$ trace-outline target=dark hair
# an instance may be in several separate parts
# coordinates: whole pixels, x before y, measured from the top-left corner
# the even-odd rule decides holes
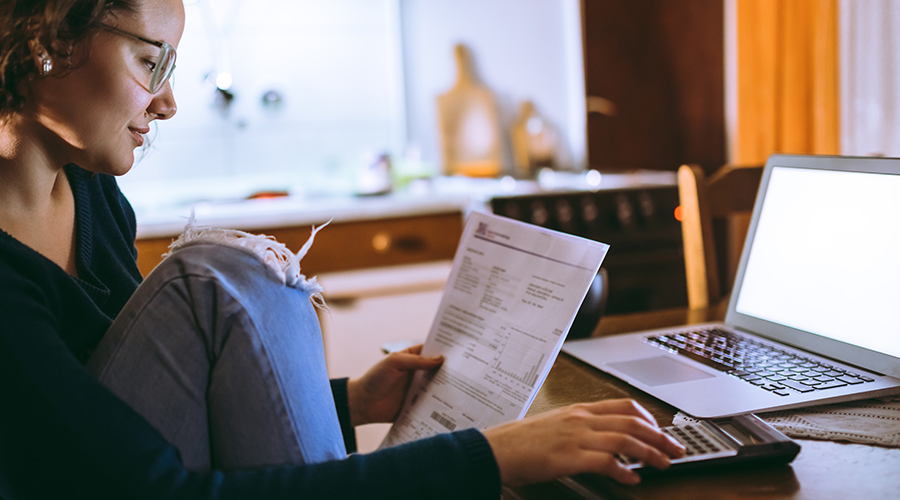
[[[33,40],[37,41],[48,51],[56,67],[73,68],[81,62],[73,59],[72,47],[85,39],[96,30],[98,22],[117,11],[134,12],[139,0],[3,0],[0,6],[0,120],[18,111],[24,106],[26,98],[22,84],[37,77],[38,73],[29,44]]]

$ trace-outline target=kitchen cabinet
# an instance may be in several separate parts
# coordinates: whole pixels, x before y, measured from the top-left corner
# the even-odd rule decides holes
[[[302,270],[308,277],[321,273],[420,263],[453,258],[462,230],[463,219],[462,210],[448,212],[365,220],[346,220],[334,222],[317,234],[314,244],[301,262]],[[150,238],[137,238],[138,267],[145,276],[160,262],[162,254],[166,252],[174,236],[159,236]],[[271,235],[294,251],[299,250],[309,237],[311,229],[310,225],[301,226],[265,227],[248,230],[253,233]]]
[[[725,92],[725,14],[723,0],[647,0],[631,1],[609,0],[582,0],[584,39],[584,68],[588,115],[587,129],[589,166],[604,172],[640,169],[676,170],[683,163],[698,163],[709,173],[723,165],[727,160]]]

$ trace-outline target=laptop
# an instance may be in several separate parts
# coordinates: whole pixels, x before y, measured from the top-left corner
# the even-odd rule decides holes
[[[765,166],[724,323],[712,323],[565,342],[563,351],[652,395],[693,416],[711,418],[786,409],[900,393],[900,158],[772,155]]]

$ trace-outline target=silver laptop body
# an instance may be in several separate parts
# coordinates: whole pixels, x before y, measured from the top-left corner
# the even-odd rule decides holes
[[[766,164],[724,323],[680,327],[566,342],[563,351],[623,380],[695,417],[710,418],[799,407],[900,393],[900,159],[818,156],[772,155]],[[737,345],[732,333],[742,337]]]

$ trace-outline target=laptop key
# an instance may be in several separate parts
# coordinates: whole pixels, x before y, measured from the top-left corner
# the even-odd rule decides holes
[[[857,378],[848,376],[841,376],[836,378],[836,380],[852,385],[864,383],[862,382],[864,381]]]
[[[834,379],[833,381],[825,383],[815,386],[816,389],[819,390],[834,388],[841,387],[845,387],[847,384]]]
[[[816,388],[805,385],[801,383],[790,380],[780,382],[784,385],[789,388],[802,393],[811,392]]]

